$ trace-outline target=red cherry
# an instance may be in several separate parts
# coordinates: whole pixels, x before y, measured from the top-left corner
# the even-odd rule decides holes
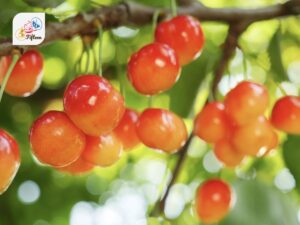
[[[268,148],[273,141],[274,136],[273,132],[274,132],[272,127],[268,120],[267,120],[262,116],[257,119],[252,121],[247,124],[240,127],[237,127],[233,133],[232,140],[233,145],[237,150],[243,154],[248,155],[255,156],[263,154]]]
[[[122,142],[124,150],[128,151],[133,148],[140,143],[140,141],[137,135],[136,130],[136,124],[138,120],[139,116],[139,113],[134,110],[127,108],[121,120],[118,125],[114,130],[114,132],[118,139]]]
[[[285,132],[293,134],[300,134],[300,97],[294,96],[285,96],[278,100],[275,104],[273,108],[271,117],[271,121],[274,127]]]
[[[64,107],[65,111],[72,121],[83,131],[87,134],[93,136],[97,136],[108,133],[116,127],[121,119],[125,110],[123,98],[118,91],[114,89],[108,81],[102,77],[95,75],[85,75],[77,78],[69,84],[64,94]]]
[[[107,167],[112,165],[119,160],[120,157],[123,149],[122,144],[118,138],[113,134],[106,134],[108,135],[103,135],[98,137],[88,136],[87,137],[87,142],[86,147],[83,153],[83,158],[90,163],[94,164],[95,165],[103,167]]]
[[[63,172],[69,173],[73,175],[81,174],[83,173],[90,172],[94,167],[94,165],[84,160],[82,156],[76,160],[76,161],[65,167],[58,168],[58,170],[62,171]]]
[[[143,143],[147,146],[151,148],[158,149],[164,151],[168,153],[173,153],[179,150],[185,143],[187,139],[187,130],[185,125],[182,119],[175,114],[167,110],[154,108],[148,108],[141,114],[139,120],[137,124],[137,132],[138,136]]]
[[[14,138],[12,136],[2,129],[0,129],[0,182],[0,194],[4,193],[7,189],[11,183],[15,176],[18,170],[20,164],[20,160],[19,149],[18,145]]]
[[[5,92],[13,96],[17,96],[26,97],[33,94],[40,86],[42,78],[43,72],[43,57],[38,51],[34,50],[29,50],[23,54],[17,62],[14,67],[5,88]],[[1,83],[10,65],[12,60],[12,56],[3,56],[0,61],[0,83]]]
[[[199,218],[203,223],[207,224],[211,224],[216,223],[223,219],[228,213],[230,209],[230,207],[232,196],[231,190],[228,184],[221,180],[217,179],[213,179],[205,182],[198,188],[196,196],[196,211]]]
[[[238,124],[241,125],[246,123],[250,120],[254,119],[263,114],[267,107],[269,99],[268,93],[266,89],[263,85],[256,83],[247,81],[243,81],[230,91],[225,98],[225,102],[224,102],[227,114]]]
[[[201,27],[200,22],[195,18],[191,16],[185,16],[181,15],[175,17],[170,20],[160,23],[157,27],[155,33],[155,41],[166,44],[173,48],[177,54],[179,59],[180,64],[183,65],[187,64],[199,56],[204,44],[205,40],[204,34]]]
[[[35,156],[42,162],[49,165],[56,167],[64,167],[76,161],[80,156],[85,147],[85,136],[81,130],[75,126],[72,122],[64,112],[54,111],[49,111],[38,118],[33,124],[30,131],[30,139],[31,147]]]
[[[227,167],[235,167],[239,165],[242,161],[244,158],[244,154],[241,153],[236,150],[229,140],[224,139],[218,142],[217,142],[214,148],[214,152],[217,158]]]
[[[175,51],[168,46],[164,44],[158,43],[153,43],[144,47],[137,52],[132,55],[129,61],[128,66],[128,77],[135,89],[142,94],[149,95],[153,95],[167,90],[173,86],[179,77],[180,73],[180,68],[178,60]]]
[[[198,115],[195,121],[194,126],[194,131],[195,135],[196,135],[205,141],[210,143],[214,143],[221,140],[225,138],[229,135],[231,129],[231,125],[229,120],[225,112],[225,108],[223,103],[217,102],[214,102],[207,104],[204,108]]]

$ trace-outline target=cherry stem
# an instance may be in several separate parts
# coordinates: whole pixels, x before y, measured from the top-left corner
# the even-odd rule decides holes
[[[153,33],[155,33],[156,25],[157,27],[158,18],[160,14],[160,10],[159,9],[155,11],[153,15],[152,23],[152,27]]]
[[[99,70],[98,72],[99,76],[102,76],[102,66],[103,62],[102,53],[103,37],[103,30],[102,26],[99,26],[98,32],[99,46]]]
[[[248,69],[247,66],[247,62],[245,53],[243,53],[243,69],[244,79],[247,80],[248,78],[248,74],[247,73]]]
[[[171,2],[170,1],[171,7],[171,13],[174,18],[177,14],[177,7],[176,0],[170,0]]]
[[[0,90],[0,102],[1,102],[3,95],[4,91],[8,81],[13,69],[19,58],[19,55],[18,54],[14,54],[12,58],[12,61],[4,77]]]
[[[86,45],[85,50],[87,57],[86,65],[85,69],[85,73],[87,74],[89,69],[90,59],[90,46],[88,45]]]
[[[148,97],[148,107],[151,108],[152,108],[153,104],[153,96],[152,95]]]
[[[283,87],[281,83],[274,82],[276,83],[276,84],[283,96],[287,96],[288,95],[284,88]]]

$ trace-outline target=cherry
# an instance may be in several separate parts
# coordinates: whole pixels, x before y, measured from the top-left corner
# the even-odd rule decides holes
[[[76,160],[76,161],[65,167],[58,168],[58,170],[59,170],[63,172],[69,173],[73,175],[75,175],[85,173],[91,171],[94,167],[94,165],[84,160],[82,156]]]
[[[42,162],[49,165],[56,167],[64,167],[69,165],[77,160],[80,156],[85,147],[85,136],[83,132],[73,124],[73,123],[64,112],[56,111],[49,111],[39,117],[33,124],[30,131],[30,139],[31,147],[35,156]]]
[[[160,23],[157,27],[155,33],[155,41],[166,44],[173,48],[177,54],[179,59],[180,64],[183,65],[187,64],[199,56],[202,49],[205,41],[204,34],[201,27],[200,22],[195,18],[191,16],[186,16],[183,15],[174,17],[170,20]]]
[[[16,141],[12,136],[2,129],[0,129],[0,182],[0,194],[4,193],[7,189],[11,183],[15,176],[18,170],[20,163],[20,158],[19,149],[18,145]]]
[[[92,136],[97,136],[111,132],[118,124],[122,117],[125,110],[123,98],[118,91],[114,89],[111,85],[105,78],[94,75],[85,75],[77,78],[70,83],[64,93],[64,107],[65,111],[72,121],[85,133]]]
[[[232,140],[233,145],[237,150],[243,154],[247,155],[256,156],[264,153],[272,143],[274,139],[274,132],[272,127],[268,120],[261,116],[253,121],[249,121],[249,123],[240,127],[237,127],[233,133]]]
[[[205,182],[198,188],[196,196],[196,211],[199,218],[203,223],[210,224],[216,223],[223,219],[227,215],[229,211],[232,197],[231,189],[228,184],[223,181],[219,179],[212,179]]]
[[[140,143],[140,141],[136,133],[136,124],[138,120],[139,116],[139,113],[134,110],[127,108],[124,113],[123,117],[116,128],[115,127],[114,132],[118,139],[122,142],[124,150],[128,151],[133,148]]]
[[[23,54],[17,62],[12,71],[5,88],[5,92],[13,96],[17,96],[26,97],[33,94],[40,86],[42,78],[43,72],[43,57],[38,51],[34,50],[29,50]],[[0,61],[0,83],[1,83],[10,65],[12,60],[12,56],[3,56]]]
[[[241,125],[246,123],[250,120],[254,119],[263,114],[267,107],[269,99],[268,93],[266,89],[263,85],[256,83],[248,81],[243,81],[230,91],[225,98],[225,102],[224,102],[227,114],[238,124]]]
[[[194,131],[195,135],[196,135],[205,141],[210,143],[214,143],[223,139],[227,137],[231,128],[231,125],[229,120],[225,112],[225,108],[223,103],[217,102],[213,102],[208,104],[204,107],[204,108],[198,115],[195,121],[194,126]]]
[[[267,155],[271,152],[278,146],[279,140],[277,133],[274,131],[273,130],[271,142],[269,144],[266,149],[266,152],[262,154],[262,156],[266,156]]]
[[[87,135],[87,140],[86,147],[83,153],[83,158],[90,163],[99,166],[103,167],[107,167],[112,165],[119,160],[120,157],[123,149],[121,141],[113,134],[106,134],[108,135],[103,135],[98,137],[88,136]]]
[[[214,148],[214,152],[217,158],[227,167],[235,167],[239,165],[242,161],[244,159],[244,155],[236,150],[229,140],[224,139],[218,142],[217,142]]]
[[[130,81],[136,90],[142,94],[149,95],[153,95],[167,90],[173,86],[179,77],[180,73],[180,66],[175,51],[168,46],[164,44],[158,43],[154,43],[147,45],[132,55],[129,61],[128,66],[128,77]]]
[[[187,130],[185,125],[182,119],[175,114],[169,111],[164,109],[152,108],[148,108],[141,114],[137,124],[137,132],[138,136],[143,143],[147,146],[151,148],[158,149],[164,151],[168,153],[173,153],[179,150],[185,143],[187,139]]]
[[[278,100],[275,104],[272,111],[271,120],[272,125],[278,129],[292,134],[300,134],[300,97],[294,96],[285,96]]]

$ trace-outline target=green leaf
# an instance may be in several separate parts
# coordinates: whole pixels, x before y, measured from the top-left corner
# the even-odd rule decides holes
[[[34,7],[47,8],[54,8],[58,6],[59,5],[65,1],[63,0],[42,0],[44,1],[38,0],[22,0],[29,5]]]
[[[277,82],[288,80],[288,77],[283,65],[282,58],[282,54],[280,45],[281,37],[281,32],[279,28],[275,33],[270,42],[268,49],[268,53],[270,58],[271,66],[271,72],[273,75],[274,80]]]

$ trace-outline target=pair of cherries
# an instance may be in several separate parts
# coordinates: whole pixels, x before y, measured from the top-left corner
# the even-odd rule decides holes
[[[264,115],[264,113],[268,106],[269,98],[267,89],[262,85],[248,81],[243,81],[230,91],[225,97],[224,103],[220,102],[214,102],[207,104],[204,108],[198,115],[195,121],[194,133],[206,142],[214,144],[214,151],[216,156],[225,166],[232,167],[239,165],[245,156],[253,156],[264,155],[273,149],[278,145],[278,137],[270,122]]]
[[[174,85],[179,78],[182,65],[185,65],[189,63],[199,56],[204,44],[204,35],[200,24],[198,20],[190,16],[186,16],[180,15],[157,25],[155,32],[155,39],[154,43],[148,44],[132,55],[128,64],[128,77],[134,88],[140,93],[146,95],[154,95],[169,89]]]

